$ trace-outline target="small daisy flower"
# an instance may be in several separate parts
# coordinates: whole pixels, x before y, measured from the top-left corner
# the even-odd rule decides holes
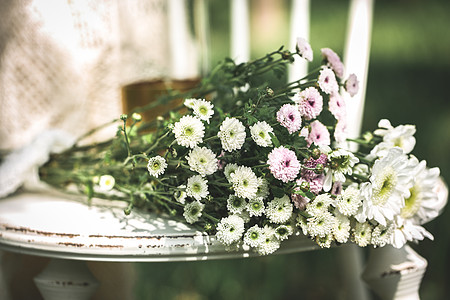
[[[197,172],[203,176],[210,175],[217,171],[218,167],[218,161],[215,154],[209,149],[205,147],[194,147],[187,156],[187,160],[191,170]]]
[[[301,128],[302,121],[301,120],[301,116],[297,106],[289,104],[284,104],[278,111],[276,115],[277,119],[281,126],[287,128],[289,133],[291,134],[297,131]]]
[[[243,198],[251,199],[255,198],[258,188],[258,181],[257,177],[254,173],[250,167],[242,166],[238,166],[234,173],[231,175],[231,182],[236,196]]]
[[[314,87],[309,87],[304,90],[299,92],[294,96],[293,101],[298,105],[298,109],[301,115],[302,116],[309,120],[316,118],[322,111],[323,107],[323,98],[318,90]]]
[[[289,196],[285,195],[281,198],[276,198],[268,203],[267,209],[266,210],[266,214],[270,221],[274,223],[280,224],[284,223],[290,219],[292,215],[293,210],[293,206],[291,202]]]
[[[334,237],[338,243],[345,243],[348,241],[350,234],[350,228],[351,230],[350,222],[349,218],[341,214],[336,214],[336,222],[334,223],[333,232]]]
[[[222,243],[226,245],[230,245],[240,240],[245,230],[244,225],[244,220],[240,217],[236,215],[232,215],[227,217],[222,218],[217,226],[217,231],[216,236],[218,240]]]
[[[294,234],[293,233],[293,230],[291,226],[289,225],[280,225],[275,228],[275,236],[278,240],[282,241],[288,239],[290,235]]]
[[[306,212],[311,215],[317,215],[321,213],[326,212],[328,211],[328,207],[333,203],[333,199],[327,194],[320,194],[314,198],[314,200],[307,204],[306,208]]]
[[[334,235],[328,234],[324,236],[316,236],[315,240],[318,245],[322,248],[330,248],[333,241],[333,236]]]
[[[185,147],[192,148],[203,142],[203,140],[205,129],[204,125],[199,118],[188,115],[182,117],[179,121],[175,123],[173,130],[174,135],[176,140],[178,144]]]
[[[273,129],[267,122],[263,121],[259,121],[250,127],[250,131],[252,138],[257,145],[263,147],[267,147],[272,146],[272,142],[271,137],[268,133],[273,133]]]
[[[297,37],[296,50],[299,55],[308,61],[310,61],[310,63],[313,59],[313,53],[312,49],[310,45],[305,39],[301,37]]]
[[[247,206],[247,202],[243,198],[237,197],[233,195],[229,195],[228,199],[227,200],[227,207],[228,211],[232,214],[238,214],[242,212]]]
[[[329,146],[331,142],[330,138],[330,134],[327,129],[325,125],[323,125],[320,121],[316,120],[310,124],[311,128],[311,129],[306,140],[309,146],[314,143],[315,145],[320,146]]]
[[[100,175],[99,181],[98,183],[101,191],[108,191],[112,190],[115,184],[115,179],[113,176],[109,175],[102,175],[101,177]]]
[[[220,131],[218,132],[218,136],[220,139],[222,144],[222,148],[226,151],[230,152],[234,150],[240,150],[245,141],[246,134],[244,125],[239,120],[235,118],[231,118],[227,117],[220,126]]]
[[[185,203],[187,195],[186,190],[185,192],[186,186],[184,185],[180,185],[176,191],[175,189],[174,196],[175,200],[180,203],[183,204]]]
[[[339,86],[336,79],[334,72],[329,68],[323,68],[320,72],[318,79],[319,86],[323,92],[327,94],[331,94],[339,91]]]
[[[376,247],[383,247],[387,244],[390,244],[391,238],[391,236],[393,232],[393,224],[389,224],[386,226],[379,224],[373,228],[371,236],[371,244],[375,246]]]
[[[190,224],[192,224],[198,221],[202,214],[202,212],[204,208],[204,204],[198,201],[194,201],[185,205],[183,215],[186,221]]]
[[[157,179],[160,175],[164,174],[165,170],[167,167],[168,166],[165,159],[163,157],[159,156],[155,156],[155,157],[150,158],[147,165],[147,168],[150,175],[156,177]]]
[[[370,244],[371,240],[372,232],[372,226],[368,223],[367,222],[361,223],[357,222],[354,230],[353,237],[356,244],[361,247],[365,247]]]
[[[256,197],[260,197],[264,199],[269,195],[269,188],[268,181],[265,179],[261,177],[259,177],[257,178],[258,182],[258,188],[256,193]]]
[[[336,203],[335,201],[336,206],[340,213],[347,217],[355,215],[357,212],[362,203],[361,201],[361,197],[359,193],[359,190],[354,186],[348,186],[341,194],[336,197]]]
[[[321,53],[324,59],[331,68],[335,73],[337,77],[342,78],[344,75],[344,66],[340,58],[334,51],[329,48],[321,48]]]
[[[245,245],[247,245],[251,247],[256,248],[258,247],[263,243],[264,239],[263,229],[257,225],[255,225],[251,227],[245,232],[243,240]]]
[[[207,180],[205,179],[200,175],[194,175],[189,178],[188,179],[186,187],[186,192],[189,197],[192,197],[199,201],[203,198],[207,197],[209,193],[208,189]]]
[[[209,125],[210,119],[214,113],[213,107],[214,107],[212,103],[211,102],[204,99],[195,99],[192,104],[193,114],[202,120],[206,121]]]
[[[319,236],[320,237],[324,237],[328,235],[332,234],[335,222],[336,222],[336,218],[330,213],[326,211],[313,216],[313,217],[307,219],[307,232],[313,237]]]
[[[359,89],[359,82],[356,75],[352,73],[353,74],[350,74],[348,78],[345,82],[345,86],[344,84],[345,89],[350,95],[352,97],[356,95],[358,93]]]
[[[280,247],[280,241],[276,238],[275,234],[275,230],[272,227],[266,226],[263,229],[263,241],[257,250],[259,254],[264,255],[272,254],[274,252]]]
[[[269,154],[267,164],[269,164],[269,168],[272,174],[275,178],[280,180],[284,182],[288,182],[294,180],[297,176],[300,170],[300,164],[296,156],[295,152],[284,147],[282,146],[273,149]]]
[[[329,106],[329,110],[337,120],[341,120],[346,118],[347,113],[345,100],[343,99],[339,93],[335,92],[330,95],[329,102],[328,101]]]
[[[258,217],[263,215],[265,211],[265,208],[263,199],[260,197],[255,198],[250,200],[249,201],[246,208],[249,213],[250,217],[256,216]]]
[[[238,167],[238,165],[234,163],[230,163],[226,165],[224,169],[224,174],[226,178],[230,183],[231,181],[231,175],[234,174],[234,173]]]
[[[359,160],[354,154],[349,151],[343,149],[337,148],[339,149],[334,150],[328,154],[329,162],[330,160],[331,170],[330,175],[332,174],[334,180],[336,181],[345,182],[346,178],[345,175],[352,175],[353,168],[355,164],[359,162]]]

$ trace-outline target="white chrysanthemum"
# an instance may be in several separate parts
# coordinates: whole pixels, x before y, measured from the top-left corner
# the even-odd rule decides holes
[[[168,166],[165,159],[162,157],[158,155],[149,159],[147,166],[148,171],[150,175],[155,177],[158,178],[158,176],[162,175],[167,167]]]
[[[257,250],[259,254],[264,255],[272,254],[274,252],[280,247],[280,241],[276,238],[275,234],[275,230],[272,227],[266,226],[263,229],[263,241]]]
[[[307,231],[311,236],[316,237],[314,236],[324,237],[327,235],[333,234],[332,233],[336,219],[332,214],[326,211],[325,211],[307,219]]]
[[[328,154],[328,158],[331,162],[331,171],[333,175],[333,179],[336,181],[345,182],[346,180],[345,175],[352,175],[353,168],[355,164],[359,162],[359,159],[352,153],[346,150],[342,149],[336,149]]]
[[[345,243],[347,242],[350,235],[350,228],[351,230],[350,222],[349,218],[341,214],[336,214],[336,222],[334,223],[333,232],[334,237],[338,243]]]
[[[193,113],[199,118],[204,121],[205,121],[209,124],[210,119],[214,113],[213,107],[214,107],[212,103],[211,102],[204,99],[195,99],[192,104]]]
[[[416,130],[414,125],[400,125],[396,127],[392,126],[389,120],[385,119],[381,119],[378,124],[379,129],[375,130],[374,133],[375,134],[383,137],[383,142],[374,147],[370,154],[376,156],[381,157],[385,156],[389,150],[393,147],[400,147],[404,152],[406,154],[410,153],[414,149],[416,141],[414,135]]]
[[[403,207],[400,214],[403,219],[411,219],[414,224],[423,224],[433,219],[438,216],[442,208],[442,203],[439,199],[438,194],[435,189],[439,184],[439,176],[440,172],[439,168],[434,168],[428,169],[426,166],[426,161],[419,162],[414,156],[408,161],[412,169],[412,175],[414,178],[414,184],[410,189],[410,196],[405,199],[405,207]]]
[[[184,208],[184,212],[183,215],[185,219],[188,223],[192,224],[198,221],[202,214],[202,212],[204,208],[204,204],[198,201],[193,201],[193,202],[186,204]]]
[[[330,248],[333,241],[333,236],[330,234],[328,234],[324,236],[316,236],[315,240],[318,245],[322,248]]]
[[[99,179],[99,184],[98,182],[101,191],[108,191],[112,190],[115,184],[115,179],[113,176],[109,175],[101,175]]]
[[[210,175],[217,171],[218,167],[218,161],[215,154],[209,149],[205,147],[194,147],[189,153],[186,158],[191,170],[197,172],[202,176]]]
[[[251,199],[255,198],[258,187],[258,181],[257,177],[254,173],[250,167],[242,166],[238,166],[234,173],[230,175],[231,177],[231,182],[236,196],[244,198]]]
[[[238,167],[238,165],[234,163],[229,163],[225,166],[224,170],[224,174],[226,178],[230,183],[231,181],[231,174],[235,174],[234,173]]]
[[[273,198],[275,199],[269,202],[266,210],[266,214],[268,218],[269,218],[271,222],[279,224],[284,223],[289,220],[289,219],[292,215],[293,210],[293,206],[290,200],[289,196],[285,195],[281,198]]]
[[[174,197],[177,202],[184,204],[186,200],[187,194],[185,190],[186,190],[186,186],[184,185],[180,185],[176,191],[174,193]]]
[[[220,139],[222,144],[222,148],[226,151],[230,152],[234,150],[240,150],[245,141],[246,134],[244,125],[239,120],[235,118],[231,118],[227,117],[222,123],[220,127],[220,131],[218,132],[218,136]]]
[[[290,235],[294,234],[293,233],[293,230],[291,226],[289,225],[280,225],[275,228],[275,236],[276,236],[278,240],[282,241],[288,239]]]
[[[346,216],[352,216],[356,214],[359,208],[362,203],[361,201],[361,197],[359,193],[359,190],[354,186],[349,186],[341,193],[343,194],[338,195],[336,199],[336,206],[340,213],[341,213]]]
[[[434,239],[433,235],[421,226],[413,223],[411,219],[406,219],[406,220],[399,216],[396,216],[394,223],[394,228],[393,232],[391,236],[390,242],[394,247],[399,249],[405,245],[409,241],[415,242],[423,240],[425,237],[431,240],[435,240]]]
[[[205,129],[204,125],[200,119],[193,116],[187,115],[182,117],[179,121],[174,124],[173,132],[176,140],[179,145],[190,148],[193,148],[203,141]]]
[[[246,203],[245,199],[238,197],[234,195],[229,195],[228,199],[227,200],[227,207],[228,211],[232,214],[238,214],[242,212],[247,206],[247,201]]]
[[[263,243],[264,239],[263,229],[257,225],[255,225],[251,227],[245,232],[243,240],[245,245],[256,248],[260,246]]]
[[[250,217],[255,216],[261,216],[264,214],[265,210],[264,202],[262,198],[260,197],[256,197],[256,198],[249,200],[249,201],[246,208],[249,213]]]
[[[361,247],[365,247],[370,244],[371,241],[372,227],[368,222],[361,223],[357,222],[353,233],[353,238],[356,244],[360,246]]]
[[[226,245],[230,245],[240,240],[244,232],[244,220],[240,217],[236,215],[231,215],[221,219],[217,227],[217,231],[216,236],[218,240],[222,243]]]
[[[391,223],[386,226],[380,224],[374,227],[372,231],[371,238],[371,244],[375,246],[376,247],[383,247],[387,244],[391,244],[391,238],[393,231],[393,224]]]
[[[198,99],[192,98],[188,98],[186,99],[185,99],[183,104],[187,107],[192,109],[194,105],[194,102]]]
[[[313,201],[309,202],[306,206],[306,212],[311,215],[315,215],[328,211],[328,207],[333,203],[333,199],[327,194],[321,194],[317,196],[316,196]]]
[[[267,122],[263,121],[259,121],[250,127],[250,131],[252,138],[256,144],[262,147],[267,147],[272,146],[272,141],[270,136],[269,133],[273,133],[273,129]]]
[[[269,194],[269,188],[268,181],[265,179],[261,177],[258,177],[258,188],[256,193],[256,197],[260,197],[264,199],[266,199]]]
[[[200,175],[195,175],[188,178],[188,179],[186,187],[186,192],[189,197],[193,197],[197,200],[201,200],[201,199],[206,197],[209,193],[208,189],[207,180],[205,179]]]
[[[360,188],[363,201],[362,206],[356,217],[359,222],[363,222],[366,220],[374,220],[383,225],[387,225],[387,221],[392,221],[395,215],[400,213],[405,204],[404,199],[410,195],[409,189],[412,187],[413,181],[411,170],[408,165],[408,159],[400,148],[391,148],[386,156],[380,159],[376,160],[372,169],[372,174],[369,179],[371,183],[363,183]]]
[[[308,222],[307,224],[308,219],[302,215],[299,214],[297,217],[296,221],[296,226],[301,228],[303,234],[306,236],[308,235]]]

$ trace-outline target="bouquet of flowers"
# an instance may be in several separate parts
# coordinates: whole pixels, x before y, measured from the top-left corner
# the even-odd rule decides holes
[[[322,64],[303,78],[286,84],[281,82],[287,66],[298,57],[312,62],[313,51],[307,41],[298,38],[296,52],[279,49],[261,58],[237,65],[230,59],[226,59],[215,67],[199,86],[185,93],[170,91],[156,101],[114,121],[119,124],[116,136],[109,141],[87,146],[76,145],[61,154],[55,154],[40,170],[41,179],[53,186],[68,190],[75,186],[88,196],[127,201],[126,215],[133,209],[141,209],[168,215],[194,225],[213,235],[230,250],[239,247],[251,248],[262,255],[273,253],[280,247],[280,243],[294,234],[305,234],[322,247],[351,242],[363,247],[370,245],[381,247],[387,244],[400,248],[407,242],[434,237],[421,225],[437,216],[447,200],[439,196],[438,188],[441,181],[438,168],[431,168],[411,154],[415,144],[414,125],[392,126],[388,120],[381,120],[377,129],[356,139],[347,139],[346,105],[341,93],[353,95],[358,92],[358,80],[353,74],[344,79],[344,67],[338,55],[329,48],[321,49]],[[139,113],[173,99],[182,99],[180,107],[153,120],[144,121]],[[358,151],[350,151],[349,143],[357,143]]]

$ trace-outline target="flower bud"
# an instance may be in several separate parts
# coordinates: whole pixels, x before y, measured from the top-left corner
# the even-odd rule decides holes
[[[310,183],[306,181],[303,181],[300,185],[300,187],[301,191],[305,192],[309,191],[310,187]]]
[[[137,113],[133,113],[132,115],[132,119],[137,122],[140,122],[142,120],[142,116],[141,115]]]
[[[316,160],[320,158],[321,154],[321,152],[318,148],[314,148],[316,149],[313,149],[311,156]]]
[[[316,174],[320,174],[323,173],[324,169],[324,165],[320,163],[318,164],[317,164],[314,171]]]
[[[122,114],[121,113],[120,118],[122,121],[126,121],[128,117],[127,114]]]
[[[273,89],[272,89],[269,87],[267,87],[266,90],[266,92],[269,97],[273,97],[274,96],[274,92]]]

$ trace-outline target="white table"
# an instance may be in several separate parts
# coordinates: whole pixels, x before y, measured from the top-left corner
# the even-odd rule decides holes
[[[183,223],[166,218],[133,210],[128,217],[122,211],[127,206],[125,202],[93,199],[92,205],[88,205],[85,199],[56,192],[45,192],[20,192],[0,201],[0,249],[12,252],[51,258],[48,267],[34,279],[35,282],[45,299],[60,299],[70,294],[73,299],[89,299],[98,286],[98,282],[85,265],[85,261],[118,262],[145,262],[188,261],[257,256],[255,252],[243,250],[228,252],[215,238]],[[276,254],[290,253],[320,249],[314,242],[302,235],[292,237],[284,242]],[[417,261],[421,267],[418,281],[413,288],[418,297],[418,288],[426,266],[426,259]],[[353,255],[352,247],[344,246],[344,250]],[[392,280],[398,281],[399,274],[392,273]],[[376,275],[366,270],[365,274],[369,276]],[[390,278],[384,273],[383,281]],[[360,269],[351,271],[356,275]],[[377,270],[379,276],[384,270]]]

